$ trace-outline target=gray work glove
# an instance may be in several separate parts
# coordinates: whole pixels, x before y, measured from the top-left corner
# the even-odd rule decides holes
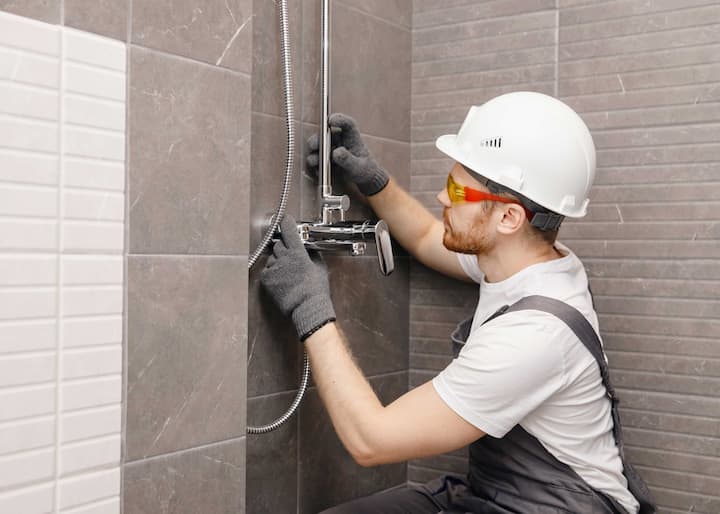
[[[269,258],[261,275],[261,282],[285,316],[291,316],[301,342],[323,325],[336,319],[335,313],[331,299],[327,271],[319,255],[315,254],[316,259],[311,259],[298,234],[296,221],[287,214],[280,224],[281,239],[274,244],[273,253]]]
[[[374,195],[383,189],[389,181],[389,176],[373,158],[362,139],[355,120],[349,116],[341,113],[336,113],[331,115],[328,121],[331,128],[332,140],[332,159],[334,163],[341,167],[346,177],[357,185],[358,189],[366,196]],[[317,168],[319,163],[319,136],[315,134],[308,139],[309,153],[307,159],[307,163],[310,168]]]

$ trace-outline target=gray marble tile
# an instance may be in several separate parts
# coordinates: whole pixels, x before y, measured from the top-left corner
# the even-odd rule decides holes
[[[130,461],[245,435],[247,305],[247,258],[156,257],[130,256],[128,260],[128,340],[126,460]]]
[[[244,500],[245,492],[245,449],[246,441],[244,437],[213,445],[124,465],[123,501],[125,514],[241,514],[246,512]]]
[[[296,389],[300,378],[300,360],[302,353],[302,348],[291,320],[282,315],[260,285],[260,274],[265,265],[266,257],[262,257],[250,273],[250,283],[248,293],[249,304],[248,315],[248,339],[247,380],[248,396],[252,397]]]
[[[226,0],[222,2],[213,0],[134,0],[132,11],[132,43],[248,73],[251,71],[252,37],[252,0]]]
[[[400,141],[410,142],[411,54],[411,33],[403,28],[395,27],[336,2],[332,10],[331,111],[344,112],[356,118],[364,133]],[[303,6],[303,121],[318,123],[320,118],[320,73],[319,69],[320,47],[319,2],[305,0]]]
[[[278,2],[263,0],[253,2],[253,57],[252,61],[253,85],[253,98],[252,111],[285,117],[281,60],[281,46]],[[294,118],[300,120],[301,106],[299,101],[304,67],[302,60],[301,32],[302,22],[300,4],[301,0],[288,0],[289,33],[290,39],[292,68],[296,102]]]
[[[63,11],[64,25],[78,29],[125,41],[128,37],[128,10],[130,0],[64,0]]]
[[[60,23],[61,0],[0,0],[0,10],[54,24]]]
[[[250,156],[250,79],[225,70],[133,47],[130,54],[129,145],[129,224],[131,253],[212,254],[245,254],[248,250],[248,227]]]
[[[340,256],[326,254],[325,259],[328,265],[332,295],[339,326],[345,334],[353,355],[366,376],[408,369],[409,277],[409,259],[397,259],[395,271],[388,277],[381,275],[376,257],[362,257]]]
[[[413,0],[337,0],[338,2],[357,9],[397,25],[404,27],[409,30],[411,28],[412,20]]]
[[[389,488],[406,482],[407,474],[407,467],[405,463],[366,468],[357,465],[338,439],[317,393],[313,387],[301,408],[300,419],[300,510],[300,514],[314,514],[324,509],[349,500]],[[384,405],[389,403],[407,391],[408,378],[405,372],[369,380]]]
[[[266,434],[247,436],[247,487],[246,498],[247,512],[255,514],[293,514],[297,512],[298,463],[298,439],[297,434],[298,418],[297,414],[276,430]],[[248,419],[251,424],[259,424],[268,423],[285,412],[295,396],[295,391],[248,400]],[[300,409],[304,408],[302,403]]]

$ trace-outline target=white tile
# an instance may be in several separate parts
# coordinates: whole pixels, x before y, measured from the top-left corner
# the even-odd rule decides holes
[[[104,500],[80,507],[67,510],[62,510],[60,514],[120,514],[120,496]]]
[[[62,321],[63,347],[66,348],[79,347],[91,345],[109,344],[122,342],[122,331],[123,329],[122,316],[117,316],[105,317],[93,319],[67,319]]]
[[[59,156],[19,151],[20,152],[4,149],[0,149],[0,181],[20,182],[44,185],[54,185],[58,183],[59,171]]]
[[[72,187],[84,187],[98,189],[104,189],[123,192],[125,187],[125,168],[124,163],[117,162],[97,161],[65,157],[65,185]]]
[[[74,93],[85,94],[92,96],[125,102],[126,92],[126,79],[124,74],[119,72],[66,61],[63,66],[65,91]]]
[[[124,161],[125,157],[125,137],[124,133],[113,131],[113,132],[96,129],[65,125],[63,129],[63,151],[66,155],[87,157],[112,160],[113,161]],[[3,128],[0,124],[0,130]]]
[[[48,57],[37,55],[27,54],[0,46],[0,79],[9,80],[19,83],[34,85],[41,87],[57,89],[60,84],[59,59],[52,57]]]
[[[55,416],[35,419],[4,423],[0,424],[0,455],[21,451],[34,449],[55,444]]]
[[[124,256],[84,255],[63,255],[61,260],[62,272],[62,280],[64,285],[120,285],[123,283],[124,263]],[[0,270],[2,271],[2,261],[0,260]],[[0,278],[3,274],[0,272]]]
[[[71,442],[77,440],[113,434],[121,431],[121,404],[70,413],[65,414],[61,416],[61,434],[63,443]]]
[[[46,288],[10,289],[0,289],[0,320],[16,320],[30,318],[42,318],[55,316],[57,309],[56,288]]]
[[[124,210],[125,198],[124,194],[110,191],[66,191],[64,194],[64,209],[63,218],[68,219],[98,220],[115,221],[123,222],[124,218]],[[3,190],[0,188],[0,197]]]
[[[124,227],[123,223],[102,222],[83,222],[67,221],[63,223],[64,229],[64,238],[61,250],[66,252],[69,251],[75,253],[83,251],[88,252],[121,253],[124,246]]]
[[[37,118],[53,121],[57,121],[59,109],[58,92],[30,87],[24,85],[8,83],[0,83],[0,113]]]
[[[56,388],[54,384],[41,386],[4,390],[0,390],[0,422],[34,416],[40,416],[54,414],[55,410],[55,400]]]
[[[62,380],[112,374],[122,374],[122,348],[120,344],[115,345],[75,350],[68,350],[64,352],[62,364]],[[0,355],[0,367],[2,362]]]
[[[122,102],[113,101],[66,93],[64,96],[64,122],[120,131],[124,134],[126,117],[125,104]]]
[[[48,220],[39,221],[31,220],[0,220],[0,250],[11,250],[22,251],[27,250],[52,251],[57,250],[57,222]]]
[[[6,185],[0,184],[0,216],[41,217],[49,217],[56,218],[58,214],[58,194],[56,190],[43,188],[29,187],[18,185]]]
[[[60,472],[63,476],[74,473],[91,470],[101,467],[107,467],[120,464],[120,434],[108,437],[61,446]]]
[[[115,40],[80,31],[68,29],[63,30],[64,44],[64,56],[68,59],[102,67],[107,67],[122,72],[126,72],[126,48],[125,44]]]
[[[61,385],[62,402],[61,403],[64,411],[102,406],[121,402],[121,375],[65,383]]]
[[[60,480],[59,505],[60,509],[66,509],[77,506],[97,500],[107,498],[115,495],[119,495],[120,489],[120,470],[117,468],[107,471],[89,473],[78,477],[68,478]]]
[[[39,286],[44,285],[48,286],[56,284],[58,279],[57,272],[57,261],[58,257],[55,255],[38,255],[27,254],[23,255],[0,255],[0,286],[37,285]]]
[[[56,371],[56,356],[55,352],[45,354],[19,355],[0,355],[0,387],[18,386],[39,383],[48,382],[55,379]]]
[[[47,514],[52,512],[55,488],[54,481],[21,489],[0,493],[0,512],[5,513],[40,514]]]
[[[51,55],[59,55],[60,51],[60,30],[57,26],[32,20],[28,18],[7,13],[0,12],[0,45],[10,46]]]
[[[26,120],[0,116],[0,141],[5,148],[53,153],[58,151],[58,125],[55,123],[40,121]]]
[[[0,354],[8,352],[19,352],[38,351],[56,348],[57,332],[57,323],[55,319],[48,320],[37,320],[13,322],[0,322]]]
[[[50,449],[38,450],[11,456],[0,457],[0,485],[4,488],[21,485],[53,477],[55,473],[55,448],[48,448]]]

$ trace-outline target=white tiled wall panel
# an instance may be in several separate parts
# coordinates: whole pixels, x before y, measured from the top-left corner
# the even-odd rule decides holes
[[[0,513],[62,513],[87,514],[119,512],[121,422],[123,283],[124,272],[126,47],[121,42],[0,12]]]

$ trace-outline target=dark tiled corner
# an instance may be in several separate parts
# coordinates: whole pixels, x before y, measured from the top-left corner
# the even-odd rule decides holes
[[[247,305],[247,258],[157,257],[129,256],[128,261],[128,316],[127,427],[126,460],[130,461],[245,435]]]
[[[243,501],[245,488],[245,450],[246,440],[244,437],[210,446],[206,446],[174,454],[131,463],[124,466],[124,477],[123,492],[124,514],[237,514],[247,512]]]
[[[132,12],[132,43],[147,47],[248,73],[251,71],[252,60],[252,0],[227,0],[223,2],[208,0],[134,0]]]
[[[64,25],[78,29],[91,32],[123,41],[127,41],[128,21],[128,8],[130,0],[64,0],[63,14],[64,18]]]
[[[266,434],[247,435],[247,485],[246,498],[247,512],[254,514],[274,514],[297,513],[298,458],[297,454],[298,446],[297,431],[299,418],[295,415],[277,430]],[[292,402],[297,393],[292,392],[256,398],[248,400],[248,420],[251,425],[260,425],[270,422],[284,413]]]
[[[328,264],[333,300],[338,320],[338,325],[345,335],[353,355],[366,376],[408,369],[408,341],[409,305],[408,301],[409,281],[409,266],[408,259],[397,259],[395,271],[389,276],[384,276],[380,273],[378,261],[375,257],[328,256],[324,258]]]
[[[278,16],[278,2],[272,1],[254,1],[253,6],[253,61],[252,65],[253,83],[253,100],[252,111],[279,116],[284,116],[283,83],[281,61],[281,45]],[[295,91],[299,92],[302,82],[302,75],[305,66],[301,60],[301,29],[302,23],[300,5],[301,0],[288,0],[289,33],[291,44],[291,58],[293,65],[293,82]],[[294,114],[296,120],[300,118],[300,105],[296,104]],[[296,94],[294,98],[299,99],[301,94]]]
[[[247,77],[218,68],[133,47],[130,54],[131,78],[130,96],[129,209],[130,253],[177,254],[246,254],[248,249],[248,228],[250,156],[250,81]]]
[[[300,478],[300,514],[315,514],[324,509],[352,499],[383,490],[407,482],[407,467],[405,463],[366,468],[357,465],[342,445],[336,435],[315,388],[309,391],[300,413],[300,463],[302,471]],[[396,374],[374,378],[369,381],[384,404],[390,403],[407,391],[408,380],[407,371]]]
[[[283,316],[263,289],[260,283],[260,274],[265,264],[266,256],[257,262],[250,275],[250,283],[248,293],[248,337],[247,380],[248,396],[250,397],[291,390],[298,387],[300,375],[300,356],[302,348],[291,320]]]
[[[393,26],[337,2],[333,7],[331,82],[334,86],[332,92],[331,107],[333,111],[346,113],[355,117],[364,133],[405,142],[410,142],[411,74],[411,36],[408,30]],[[303,121],[317,123],[320,118],[319,35],[319,2],[306,2],[304,6],[303,48],[304,58],[303,103]]]
[[[286,166],[287,138],[286,119],[254,112],[252,116],[252,161],[250,183],[251,192],[250,199],[250,248],[253,252],[264,235],[269,218],[277,209],[280,201]],[[300,124],[295,124],[296,129],[295,162],[286,211],[297,218],[300,210],[300,182],[302,154],[301,146]]]
[[[56,24],[60,23],[61,0],[0,0],[0,11],[3,11],[31,18],[48,23]]]

